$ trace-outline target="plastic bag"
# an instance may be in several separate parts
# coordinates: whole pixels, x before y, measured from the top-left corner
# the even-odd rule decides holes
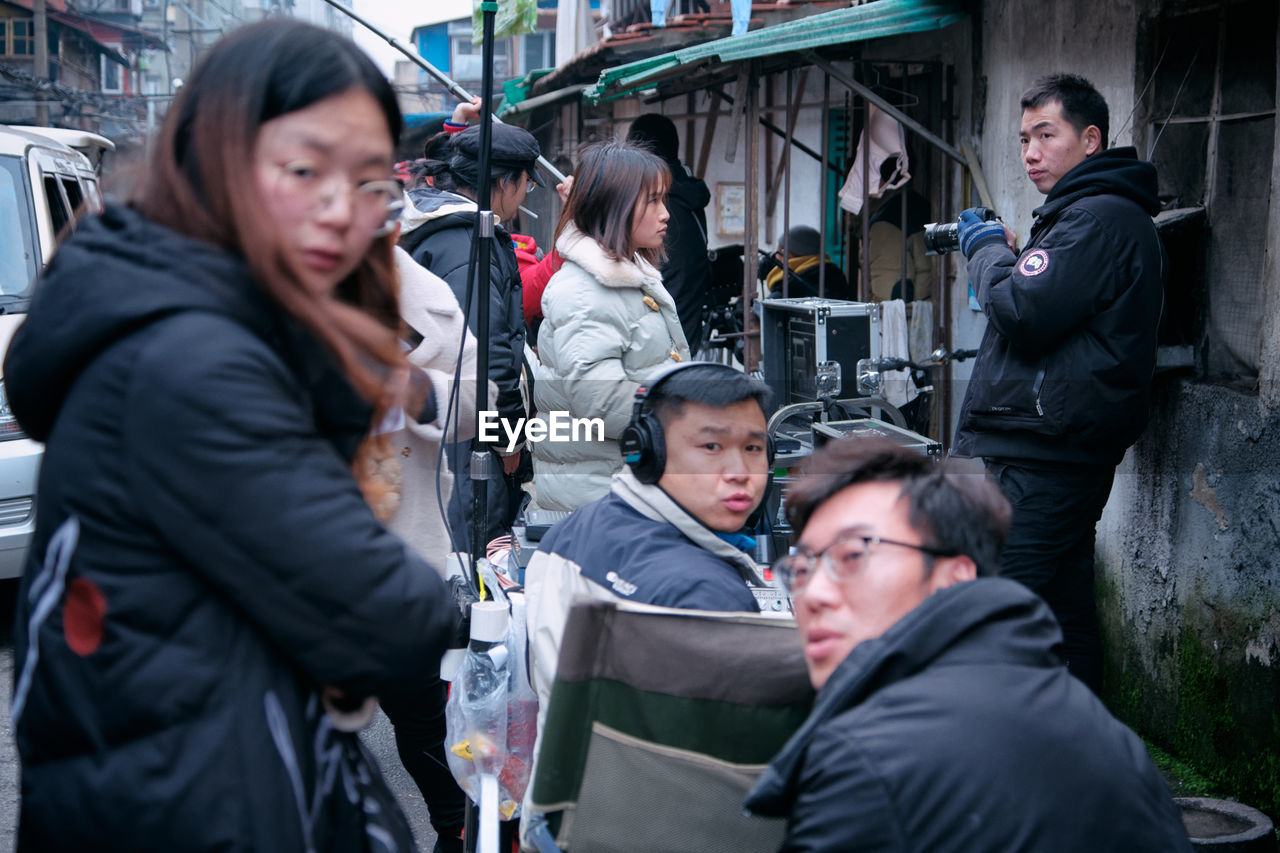
[[[499,0],[494,22],[494,36],[498,38],[536,33],[537,27],[537,0]],[[481,45],[483,40],[483,21],[481,9],[481,0],[473,0],[473,45]]]
[[[460,786],[474,802],[479,802],[481,775],[497,776],[499,791],[498,813],[503,821],[516,817],[530,779],[537,718],[537,698],[529,684],[525,661],[525,624],[523,596],[512,596],[512,615],[504,640],[492,643],[479,643],[473,640],[455,678],[446,708],[447,754],[450,769]]]

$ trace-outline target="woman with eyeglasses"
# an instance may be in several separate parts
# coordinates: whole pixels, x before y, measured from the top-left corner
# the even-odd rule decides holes
[[[365,699],[423,679],[435,669],[456,621],[440,575],[377,522],[351,471],[360,438],[407,400],[390,237],[399,190],[389,182],[401,120],[393,91],[369,59],[346,38],[288,19],[273,19],[238,30],[210,50],[172,105],[135,196],[82,223],[53,259],[4,364],[9,403],[24,431],[46,444],[34,533],[21,584],[15,643],[14,729],[23,770],[18,850],[295,851],[364,849],[366,828],[413,843],[392,798],[355,740],[333,733]],[[418,420],[434,419],[432,395],[423,389],[407,407]]]
[[[468,316],[468,327],[479,339],[477,301],[467,293],[479,275],[473,269],[477,258],[474,234],[479,195],[480,126],[472,126],[457,132],[447,130],[426,141],[428,185],[411,189],[402,219],[401,245],[421,265],[445,280]],[[497,387],[496,399],[489,404],[512,428],[528,414],[521,383],[526,335],[519,270],[510,232],[526,196],[538,183],[536,170],[540,149],[535,138],[525,129],[494,123],[490,145],[491,185],[486,206],[498,219],[490,255],[489,378]],[[504,447],[493,450],[492,470],[500,475],[488,487],[488,522],[483,541],[488,542],[509,532],[522,503],[521,464],[528,451],[518,447],[509,452]],[[449,508],[451,532],[458,550],[468,549],[473,485],[469,473],[470,442],[458,442],[449,445],[450,465],[456,480]]]

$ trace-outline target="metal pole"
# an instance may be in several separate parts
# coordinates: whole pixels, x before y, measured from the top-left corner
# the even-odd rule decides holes
[[[859,217],[861,238],[860,253],[860,266],[861,272],[858,290],[860,301],[871,302],[870,281],[869,220],[870,215],[869,208],[870,183],[871,122],[870,113],[871,103],[864,99],[863,128],[860,142],[863,156],[862,171],[862,204]]]
[[[342,5],[340,0],[323,0],[328,4],[354,20],[385,41],[412,62],[444,85],[453,94],[463,101],[470,101],[473,97],[466,89],[402,43],[350,9]],[[566,176],[541,155],[536,162],[560,184],[565,180]],[[482,96],[485,114],[490,121],[502,124],[502,120],[492,113],[491,97],[487,89]],[[491,70],[487,64],[483,72],[491,77]]]
[[[35,124],[39,126],[50,126],[49,107],[45,102],[46,88],[49,82],[48,39],[48,21],[46,0],[34,0],[32,7],[34,27],[34,61],[33,76],[38,87],[35,92],[36,103],[35,114]]]
[[[757,92],[758,80],[755,63],[750,61],[746,73],[738,79],[746,81],[745,90],[741,95],[745,97],[745,144],[746,150],[744,222],[743,284],[742,301],[744,340],[744,366],[749,373],[758,367],[752,351],[751,321],[753,316],[752,301],[754,297],[758,242],[758,227],[756,221],[758,206],[758,138],[757,123],[759,116]]]
[[[794,121],[795,115],[792,111],[793,68],[788,67],[786,74],[786,105],[788,116],[786,143],[783,154],[784,166],[784,197],[783,228],[785,247],[783,286],[783,299],[789,296],[790,261],[791,251],[788,241],[785,237],[790,231],[791,164],[791,153],[794,134]],[[796,93],[796,100],[801,100],[802,93]]]
[[[900,213],[900,278],[901,298],[906,302],[912,302],[907,293],[907,265],[908,253],[907,249],[908,229],[908,197],[909,185],[899,189]]]
[[[953,321],[953,288],[951,255],[944,255],[941,259],[938,281],[938,302],[940,306],[942,334],[938,340],[951,351],[953,342],[951,333]],[[956,365],[950,362],[942,368],[941,387],[936,394],[940,399],[938,428],[936,432],[946,454],[951,448],[952,426],[952,397],[955,378]],[[943,119],[942,130],[949,137],[954,136],[953,113],[953,100],[952,69],[948,66],[943,69],[940,97]],[[950,211],[954,205],[951,197],[953,183],[956,179],[954,169],[939,169],[948,173],[941,182],[940,205],[942,211]]]
[[[819,280],[818,294],[819,298],[825,298],[825,251],[827,244],[828,186],[830,179],[827,173],[829,151],[830,129],[830,75],[824,72],[823,79],[823,98],[820,147],[822,152],[822,166],[819,183],[820,201],[820,243],[824,256],[824,261],[819,267]]]
[[[491,186],[491,154],[492,124],[490,120],[493,82],[494,24],[497,8],[496,0],[484,0],[481,5],[483,26],[482,61],[482,110],[480,119],[479,180],[476,190],[478,207],[474,238],[477,242],[476,286],[473,295],[477,309],[477,365],[476,369],[477,415],[489,407],[488,389],[490,328],[491,261],[494,233]],[[488,505],[487,501],[493,454],[479,439],[480,431],[477,427],[477,437],[473,440],[470,464],[472,483],[472,525],[470,541],[472,570],[487,550]]]
[[[494,26],[497,7],[497,0],[485,0],[481,3],[482,21],[482,109],[480,117],[479,178],[477,189],[477,213],[473,239],[477,241],[477,261],[471,298],[477,301],[477,319],[475,332],[477,340],[476,380],[477,416],[489,407],[488,385],[490,328],[490,262],[494,231],[492,211],[490,146],[492,133],[491,109],[493,74]],[[471,526],[469,540],[472,579],[479,578],[478,562],[487,552],[486,532],[488,524],[488,487],[493,464],[492,453],[480,440],[478,427],[469,459],[472,494]],[[481,826],[478,802],[470,802],[465,813],[464,832],[464,849],[473,853],[479,848],[479,836],[492,830]]]

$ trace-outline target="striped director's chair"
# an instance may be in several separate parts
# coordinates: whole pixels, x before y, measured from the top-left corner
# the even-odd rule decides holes
[[[773,853],[783,840],[785,822],[744,814],[743,801],[754,780],[809,714],[813,699],[794,622],[757,614],[681,610],[633,604],[582,600],[570,609],[540,745],[531,798],[534,826],[542,823],[540,850],[609,851]]]

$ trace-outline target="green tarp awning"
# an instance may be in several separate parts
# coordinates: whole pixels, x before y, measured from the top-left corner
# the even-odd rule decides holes
[[[623,97],[654,86],[663,79],[688,73],[698,66],[730,63],[789,52],[808,50],[833,45],[943,28],[963,18],[965,13],[963,0],[877,0],[866,4],[805,17],[739,35],[714,40],[605,70],[595,85],[583,91],[584,97],[595,102]]]

